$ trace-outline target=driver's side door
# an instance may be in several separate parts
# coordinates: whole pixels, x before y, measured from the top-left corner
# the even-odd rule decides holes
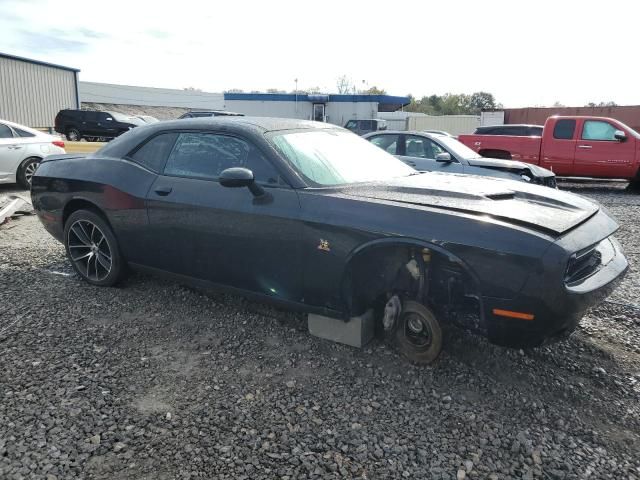
[[[147,257],[147,263],[158,269],[248,291],[264,294],[284,300],[300,301],[302,297],[301,286],[300,238],[302,229],[299,220],[299,203],[296,191],[288,186],[265,155],[248,140],[239,136],[219,132],[180,132],[162,171],[146,195],[150,227]],[[251,169],[257,182],[266,190],[267,196],[261,199],[254,197],[248,188],[230,188],[222,186],[218,180],[222,171],[233,166]]]

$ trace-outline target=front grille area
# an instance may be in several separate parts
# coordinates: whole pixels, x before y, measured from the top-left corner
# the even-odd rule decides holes
[[[599,244],[575,253],[570,257],[565,276],[565,283],[569,286],[580,282],[597,272],[602,263],[602,255]]]

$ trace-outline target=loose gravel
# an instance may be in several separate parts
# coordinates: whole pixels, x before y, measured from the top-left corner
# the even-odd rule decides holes
[[[361,351],[309,336],[304,317],[234,296],[203,293],[152,277],[133,275],[120,288],[97,288],[80,281],[66,261],[63,248],[45,232],[35,217],[25,217],[0,228],[0,479],[206,479],[393,478],[446,479],[640,479],[640,274],[633,270],[610,299],[588,313],[578,330],[568,341],[526,351],[501,349],[472,334],[451,329],[442,357],[430,367],[412,366],[378,340]],[[619,237],[633,266],[640,265],[640,195],[627,192],[622,184],[565,184],[561,185],[602,202],[621,222]],[[0,194],[16,191],[3,187]]]

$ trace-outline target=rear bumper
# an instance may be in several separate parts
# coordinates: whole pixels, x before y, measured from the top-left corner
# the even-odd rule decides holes
[[[574,331],[582,317],[589,308],[599,303],[609,296],[624,277],[629,267],[628,262],[617,241],[611,239],[615,249],[615,255],[607,264],[602,266],[597,272],[576,285],[568,286],[563,282],[555,287],[553,282],[534,290],[538,292],[546,290],[546,294],[536,296],[524,293],[529,290],[525,287],[522,294],[513,299],[504,299],[483,297],[483,305],[488,337],[491,342],[503,346],[521,348],[538,346],[568,336]],[[521,312],[533,315],[533,319],[506,317],[502,314],[496,314],[496,310],[504,310],[512,312]]]

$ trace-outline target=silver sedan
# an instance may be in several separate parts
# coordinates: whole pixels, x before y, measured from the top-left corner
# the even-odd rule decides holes
[[[443,134],[414,131],[386,131],[367,133],[363,137],[377,146],[394,155],[418,171],[433,171],[496,177],[528,182],[556,188],[556,178],[553,172],[544,168],[523,162],[499,159],[484,158],[451,136]]]

